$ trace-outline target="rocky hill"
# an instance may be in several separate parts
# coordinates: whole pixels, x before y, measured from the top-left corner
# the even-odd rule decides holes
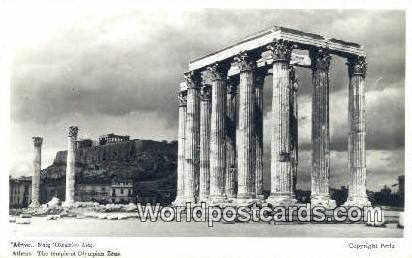
[[[141,195],[148,195],[154,192],[160,192],[165,191],[172,192],[171,199],[175,195],[176,183],[177,151],[177,142],[168,142],[164,141],[160,142],[149,140],[138,140],[133,140],[77,149],[76,154],[76,184],[109,184],[114,180],[129,180],[133,181],[135,190]],[[58,151],[53,163],[41,172],[42,190],[42,201],[47,201],[50,197],[48,191],[54,190],[59,198],[64,199],[65,176],[67,151]]]

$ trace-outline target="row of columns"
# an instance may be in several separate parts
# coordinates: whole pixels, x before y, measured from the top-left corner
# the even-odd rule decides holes
[[[192,71],[185,75],[187,89],[179,91],[179,148],[177,196],[174,205],[180,205],[189,202],[205,201],[211,205],[235,202],[240,205],[263,201],[263,85],[268,69],[272,68],[273,84],[271,134],[271,193],[265,202],[275,205],[291,205],[296,203],[295,194],[297,178],[298,151],[297,86],[294,67],[290,65],[291,55],[294,45],[288,41],[276,40],[267,47],[273,58],[272,67],[256,67],[256,53],[241,52],[228,62],[215,63],[199,71]],[[331,55],[327,48],[310,49],[311,65],[313,78],[312,133],[311,201],[313,205],[319,205],[332,208],[336,206],[329,193],[330,161],[329,108],[329,70]],[[350,83],[349,88],[349,119],[350,123],[349,144],[350,175],[348,205],[369,205],[366,195],[364,91],[366,64],[364,57],[348,57]],[[239,72],[239,77],[226,77],[231,63],[235,64]],[[239,113],[236,117],[236,107]]]

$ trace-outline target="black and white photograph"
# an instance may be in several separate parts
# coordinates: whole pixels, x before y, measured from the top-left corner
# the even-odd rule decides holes
[[[297,238],[317,243],[314,248],[322,248],[322,241],[346,241],[340,246],[355,257],[410,257],[405,248],[408,236],[405,191],[406,157],[406,80],[408,11],[404,8],[332,8],[322,9],[304,5],[294,9],[250,4],[239,9],[233,3],[226,7],[196,5],[150,4],[108,1],[101,4],[76,1],[49,2],[7,1],[2,24],[4,37],[2,54],[7,71],[3,77],[7,128],[3,134],[8,140],[2,178],[4,191],[1,208],[7,215],[3,233],[7,236],[3,257],[159,257],[130,252],[132,248],[143,248],[145,239],[159,239],[159,244],[150,244],[150,249],[171,249],[175,257],[242,257],[253,253],[240,251],[249,238],[257,247],[261,238],[269,253],[258,252],[254,257],[298,257],[303,251],[282,256],[273,252],[282,240],[292,249],[300,246],[292,242]],[[205,241],[227,242],[241,254],[215,252],[212,244]],[[172,250],[187,242],[210,250],[200,253]],[[173,237],[176,244],[160,244]]]

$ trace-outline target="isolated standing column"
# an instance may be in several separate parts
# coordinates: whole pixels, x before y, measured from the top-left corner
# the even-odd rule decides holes
[[[330,145],[329,122],[329,71],[331,55],[324,49],[317,49],[310,52],[311,57],[312,69],[313,96],[312,99],[312,156],[311,185],[311,204],[317,206],[322,206],[330,208],[334,208],[336,206],[335,201],[330,199],[329,190],[330,164]]]
[[[350,178],[349,183],[349,192],[347,201],[344,205],[349,206],[357,206],[362,207],[371,205],[366,194],[366,155],[365,140],[366,130],[365,107],[365,79],[367,68],[365,57],[353,57],[348,60],[348,67],[350,83],[349,88],[348,114],[349,118],[349,126],[350,130],[348,138],[349,166],[349,174]]]
[[[185,137],[185,173],[184,177],[185,185],[184,187],[185,197],[186,202],[196,203],[196,195],[199,177],[199,163],[200,125],[199,106],[200,102],[199,93],[199,78],[197,73],[192,72],[184,76],[187,84],[187,104]]]
[[[201,100],[200,105],[200,171],[199,194],[199,198],[201,202],[206,202],[209,196],[210,190],[210,149],[210,130],[211,108],[211,86],[205,83],[201,89],[200,96]]]
[[[78,127],[76,126],[70,126],[68,132],[68,147],[67,151],[66,172],[66,190],[64,206],[71,206],[74,204],[75,198],[75,167],[76,159],[75,161],[76,151],[76,144],[78,131]]]
[[[297,202],[294,198],[292,182],[291,155],[290,106],[290,76],[289,69],[291,54],[293,46],[290,42],[282,40],[276,40],[268,47],[272,51],[273,61],[273,88],[272,111],[271,140],[271,193],[267,200],[267,202],[275,206],[280,205],[288,206]]]
[[[173,204],[177,206],[184,205],[184,175],[185,171],[184,167],[185,163],[185,132],[186,120],[187,98],[187,93],[186,88],[183,92],[182,89],[178,94],[179,115],[178,142],[178,158],[177,181],[177,190],[176,199]]]
[[[32,184],[32,190],[31,199],[32,199],[30,204],[29,207],[34,208],[36,208],[40,206],[40,198],[39,194],[40,188],[41,163],[41,150],[43,141],[43,137],[33,137],[34,147],[33,169]]]

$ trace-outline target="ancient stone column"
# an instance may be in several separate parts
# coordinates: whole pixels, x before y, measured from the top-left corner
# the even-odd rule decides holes
[[[210,146],[209,148],[210,140],[210,130],[211,108],[211,86],[205,83],[201,89],[200,96],[201,100],[200,105],[200,173],[199,194],[199,198],[200,202],[207,202],[209,196],[210,190]]]
[[[312,101],[312,159],[311,182],[311,204],[315,206],[324,206],[328,208],[333,208],[336,206],[335,201],[330,199],[329,190],[330,164],[330,146],[329,123],[329,69],[331,56],[326,49],[317,49],[310,52],[312,68],[312,82],[314,87]]]
[[[263,193],[263,90],[264,82],[266,75],[267,71],[266,67],[260,69],[256,71],[255,80],[255,115],[256,137],[256,164],[255,171],[256,181],[255,179],[256,196],[259,200],[264,198]]]
[[[200,78],[198,74],[194,72],[192,72],[185,75],[185,79],[187,84],[187,104],[185,137],[185,173],[184,178],[185,184],[184,188],[185,198],[186,202],[196,203],[198,189],[199,171],[199,165],[200,161],[199,158],[200,150],[199,152],[200,142],[200,100],[199,96],[200,84]]]
[[[298,83],[296,78],[295,69],[293,66],[290,66],[290,83],[291,87],[290,106],[291,111],[290,112],[291,117],[290,120],[291,121],[290,125],[291,135],[292,133],[291,140],[291,153],[292,175],[292,185],[293,193],[297,192],[296,191],[297,181],[298,157],[298,97],[297,93],[298,89]]]
[[[237,179],[236,156],[236,97],[236,92],[238,87],[239,81],[239,76],[234,76],[229,78],[227,83],[226,122],[226,184],[225,189],[227,197],[231,199],[235,198],[237,193]]]
[[[247,53],[243,52],[236,56],[235,60],[240,71],[239,94],[239,122],[236,134],[237,135],[236,139],[238,182],[238,187],[237,200],[238,204],[247,204],[256,200],[255,180],[256,152],[255,117],[255,73],[256,65],[254,61]]]
[[[184,178],[185,168],[184,170],[185,160],[185,132],[186,120],[187,98],[187,93],[186,89],[178,93],[179,116],[178,133],[178,157],[177,180],[177,192],[175,202],[174,200],[173,205],[178,206],[185,206],[184,199],[184,184],[185,186]]]
[[[32,199],[30,204],[29,207],[34,208],[36,208],[40,206],[40,198],[39,194],[40,188],[40,183],[41,161],[41,150],[43,141],[43,137],[33,137],[34,147],[33,169],[32,184],[32,194],[31,199]]]
[[[273,61],[273,89],[272,112],[271,141],[271,193],[267,200],[268,203],[275,206],[280,205],[284,206],[293,205],[296,201],[293,196],[291,157],[290,107],[290,80],[289,65],[293,46],[290,42],[282,40],[276,40],[268,48],[272,51]]]
[[[76,162],[75,158],[76,154],[76,144],[78,131],[78,127],[74,126],[70,126],[68,132],[68,147],[67,151],[66,172],[66,189],[64,206],[68,207],[73,206],[75,199],[75,166]]]
[[[348,60],[348,67],[350,83],[349,88],[348,114],[349,120],[348,152],[349,156],[349,173],[350,177],[349,182],[349,190],[347,202],[343,205],[348,206],[357,206],[362,207],[371,205],[366,194],[366,157],[365,140],[366,130],[365,107],[365,80],[367,65],[365,57],[353,57]]]
[[[208,67],[208,75],[211,81],[212,87],[211,114],[210,149],[210,186],[209,205],[218,205],[227,202],[225,191],[225,181],[226,159],[226,147],[225,143],[226,139],[225,121],[226,117],[226,86],[227,68],[222,64],[217,63]]]

